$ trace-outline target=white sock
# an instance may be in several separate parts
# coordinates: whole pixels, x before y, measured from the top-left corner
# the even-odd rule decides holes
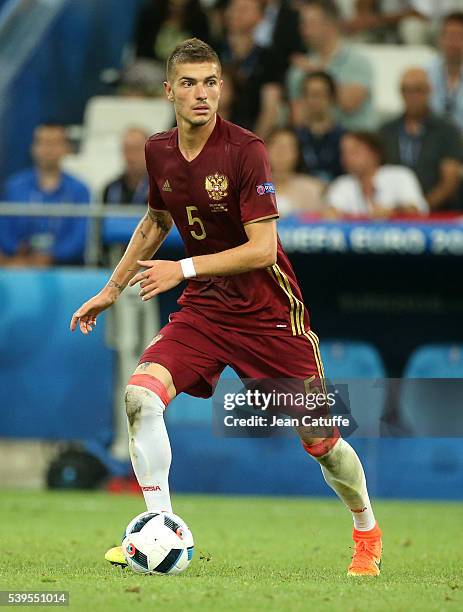
[[[168,480],[172,456],[169,439],[163,416],[165,405],[156,393],[144,387],[128,384],[125,397],[128,420],[129,442],[129,451],[134,471],[143,493],[147,509],[151,511],[172,511]]]
[[[325,480],[338,496],[351,511],[355,528],[360,531],[368,531],[374,528],[376,522],[368,494],[364,471],[359,458],[354,450],[344,439],[340,438],[332,448],[325,454],[314,458],[319,462]]]

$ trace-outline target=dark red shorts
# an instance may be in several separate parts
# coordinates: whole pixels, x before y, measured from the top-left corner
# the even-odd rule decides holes
[[[205,398],[210,397],[223,369],[228,365],[242,378],[251,379],[291,379],[306,380],[310,378],[323,379],[324,375],[317,337],[311,330],[300,336],[252,334],[226,330],[192,309],[184,308],[170,316],[170,322],[162,329],[142,354],[138,364],[147,362],[158,363],[170,371],[178,394],[184,392],[190,395]]]

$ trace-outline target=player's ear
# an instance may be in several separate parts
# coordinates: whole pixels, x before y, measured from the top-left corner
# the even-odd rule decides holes
[[[173,102],[174,101],[174,97],[172,88],[171,84],[167,81],[166,80],[163,84],[166,95],[169,101]]]

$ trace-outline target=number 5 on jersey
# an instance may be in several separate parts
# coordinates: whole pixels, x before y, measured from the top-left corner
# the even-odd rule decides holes
[[[206,231],[204,225],[202,221],[199,217],[193,215],[194,212],[199,210],[196,206],[191,206],[186,206],[186,210],[188,219],[188,223],[191,227],[196,225],[199,226],[200,233],[196,229],[190,230],[190,234],[197,240],[203,240],[206,236]]]

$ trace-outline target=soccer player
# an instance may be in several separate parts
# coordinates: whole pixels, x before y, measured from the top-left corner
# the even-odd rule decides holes
[[[135,230],[126,251],[105,287],[75,312],[69,328],[87,334],[93,330],[98,314],[113,304],[127,285],[140,284],[140,298],[146,301],[188,279],[187,286],[179,300],[180,308],[142,354],[125,394],[131,460],[149,511],[171,511],[168,477],[171,461],[171,450],[163,416],[167,404],[181,391],[199,397],[211,397],[215,380],[228,364],[243,378],[312,380],[324,378],[317,337],[312,330],[296,278],[277,236],[276,221],[278,214],[265,146],[256,135],[222,119],[216,114],[221,88],[221,64],[213,49],[198,39],[189,39],[178,45],[168,59],[165,91],[176,112],[177,128],[153,136],[146,142],[146,160],[150,183],[148,211]],[[352,575],[378,575],[381,555],[381,532],[374,518],[361,462],[352,447],[334,430],[326,437],[317,436],[309,427],[297,427],[304,449],[319,463],[324,477],[353,515],[355,549],[348,573]],[[175,221],[189,257],[178,261],[151,260]],[[126,564],[120,546],[106,552],[107,561]]]

